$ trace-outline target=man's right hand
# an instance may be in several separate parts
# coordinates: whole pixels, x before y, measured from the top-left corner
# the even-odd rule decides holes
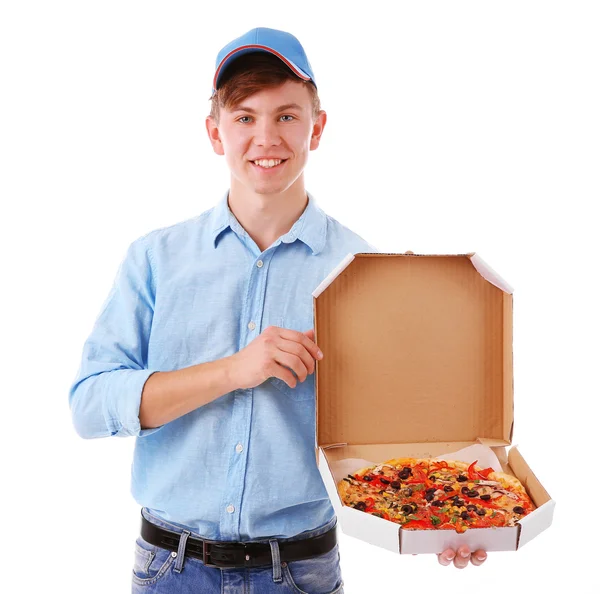
[[[292,389],[296,387],[297,381],[290,369],[294,371],[301,382],[305,381],[306,377],[314,372],[315,366],[315,359],[321,360],[323,356],[315,342],[313,329],[303,332],[273,326],[269,326],[246,347],[229,357],[229,371],[232,384],[242,389],[255,387],[271,377],[276,377],[288,384]]]

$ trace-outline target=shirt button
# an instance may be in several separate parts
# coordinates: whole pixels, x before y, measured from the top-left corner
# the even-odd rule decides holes
[[[233,505],[229,504],[226,509],[228,513],[233,513],[235,509]]]
[[[261,268],[263,266],[263,262],[262,260],[258,260],[256,266],[257,264],[257,267]]]
[[[248,323],[248,327],[250,330],[254,330],[256,328],[256,324],[252,321]]]
[[[236,447],[236,452],[240,453],[241,451],[242,453],[243,447],[241,443],[240,443],[238,443]]]

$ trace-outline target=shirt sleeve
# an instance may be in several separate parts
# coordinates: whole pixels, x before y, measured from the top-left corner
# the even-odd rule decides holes
[[[81,362],[77,375],[69,391],[69,404],[75,429],[80,436],[87,439],[111,436],[146,436],[160,430],[163,426],[141,430],[139,418],[139,410],[142,392],[145,382],[156,370],[148,370],[148,346],[154,311],[156,285],[152,267],[151,255],[145,241],[145,237],[141,237],[130,245],[116,275],[113,285],[89,336],[84,344]]]

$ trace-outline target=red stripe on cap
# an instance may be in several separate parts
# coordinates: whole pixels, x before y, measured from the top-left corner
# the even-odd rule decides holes
[[[253,45],[245,45],[235,49],[228,53],[221,61],[213,79],[213,89],[216,89],[216,82],[222,66],[229,57],[239,51],[244,49],[251,48],[263,49],[277,56],[278,57],[303,80],[312,80],[307,76],[298,71],[298,69],[281,54],[273,49],[263,45]]]

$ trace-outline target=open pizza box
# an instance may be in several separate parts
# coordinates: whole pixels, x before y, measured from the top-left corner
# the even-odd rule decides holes
[[[515,445],[510,448],[513,429],[512,288],[476,254],[448,255],[349,254],[313,292],[315,340],[326,356],[316,365],[317,463],[343,533],[398,553],[436,553],[465,544],[473,550],[483,547],[486,551],[517,550],[551,525],[555,504]],[[399,457],[439,457],[468,448],[480,449],[478,458],[493,457],[495,468],[519,478],[537,508],[510,527],[467,529],[462,535],[453,530],[403,530],[399,524],[342,504],[336,486],[346,475],[365,467]]]

